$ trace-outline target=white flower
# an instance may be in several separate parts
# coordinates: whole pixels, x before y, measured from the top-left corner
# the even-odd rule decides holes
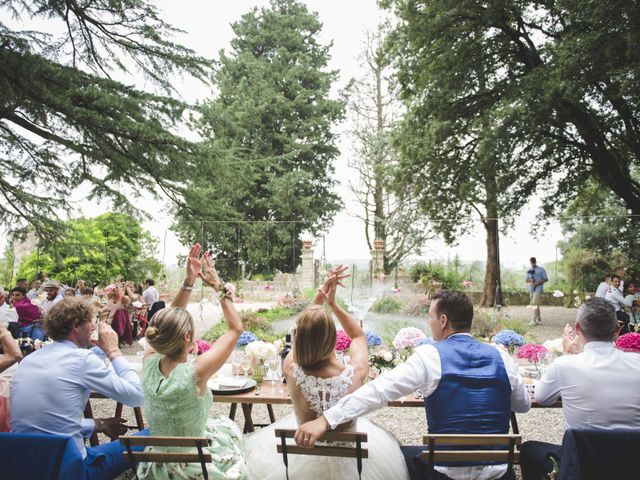
[[[579,291],[577,289],[573,291],[574,296],[575,295],[579,295]]]
[[[557,298],[565,297],[563,292],[559,290],[555,290],[553,293],[553,296]]]
[[[588,300],[590,300],[592,297],[590,295],[586,295],[585,297],[585,301]]]
[[[247,354],[255,357],[261,360],[263,360],[269,357],[275,356],[277,352],[275,345],[262,341],[255,341],[250,343],[246,345],[245,351]]]
[[[229,283],[225,283],[224,285],[224,289],[230,294],[233,294],[235,291],[235,287],[233,284]]]
[[[554,353],[558,353],[562,354],[563,352],[563,339],[561,338],[557,338],[552,340],[548,340],[543,343],[543,346],[549,351]]]
[[[393,360],[393,354],[389,351],[385,351],[382,358],[387,362],[389,362]]]

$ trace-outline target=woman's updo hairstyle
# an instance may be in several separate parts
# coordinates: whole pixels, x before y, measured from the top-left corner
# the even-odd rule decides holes
[[[145,333],[145,337],[155,351],[171,358],[178,358],[183,351],[184,347],[184,338],[186,334],[190,334],[192,341],[195,341],[195,325],[192,316],[185,308],[177,307],[170,307],[158,311],[153,317]]]
[[[296,327],[295,336],[293,340],[294,352],[294,359],[300,367],[311,370],[318,366],[320,362],[328,357],[334,352],[336,344],[336,330],[334,322],[331,316],[322,306],[316,305],[312,305],[304,310],[299,316],[296,323]]]

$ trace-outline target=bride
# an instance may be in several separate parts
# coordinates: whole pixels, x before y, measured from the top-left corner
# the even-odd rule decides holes
[[[247,437],[247,454],[249,479],[285,479],[285,469],[281,455],[276,452],[276,438],[273,431],[277,428],[296,428],[298,424],[312,420],[322,415],[323,411],[336,404],[339,399],[360,387],[368,376],[368,350],[365,333],[355,320],[336,303],[335,296],[337,286],[346,275],[342,275],[348,267],[340,266],[330,273],[325,283],[314,300],[314,304],[303,311],[296,321],[292,350],[285,360],[283,368],[295,413]],[[362,478],[368,480],[409,479],[405,462],[398,442],[392,435],[367,419],[361,418],[351,423],[342,425],[337,430],[367,432],[369,457],[363,461]],[[292,454],[289,458],[289,478],[339,479],[353,479],[357,474],[355,459]],[[332,318],[322,305],[325,301],[352,340],[350,352],[351,363],[344,365],[337,359],[335,351],[336,339],[336,329]]]

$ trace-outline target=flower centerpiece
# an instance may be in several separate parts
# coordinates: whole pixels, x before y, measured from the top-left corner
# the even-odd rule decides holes
[[[264,361],[268,358],[275,357],[277,353],[277,349],[275,345],[261,340],[256,340],[246,345],[245,354],[250,356],[252,360],[252,377],[258,384],[261,383],[264,377],[265,373]]]
[[[251,332],[248,331],[244,331],[237,340],[236,347],[243,347],[254,341],[258,340],[256,336],[256,335]]]
[[[532,363],[535,367],[539,375],[541,375],[541,364],[548,358],[549,354],[548,350],[544,346],[539,344],[527,343],[519,348],[517,354],[517,358],[527,360]]]
[[[210,343],[206,341],[199,338],[195,340],[195,342],[197,346],[197,355],[200,355],[206,352],[210,349],[211,345]]]
[[[343,352],[349,348],[351,344],[352,340],[344,330],[336,330],[336,350],[339,352]]]
[[[562,336],[557,338],[545,341],[542,345],[548,350],[549,354],[555,356],[555,357],[560,356],[564,354],[563,345],[563,340]]]
[[[640,333],[627,333],[617,338],[616,344],[616,348],[628,352],[640,353]]]
[[[417,328],[413,327],[407,327],[401,329],[396,335],[393,340],[393,345],[397,350],[408,349],[414,348],[420,340],[426,339],[426,335],[422,331]]]
[[[382,343],[382,338],[374,332],[368,331],[366,333],[365,331],[367,342],[367,344],[370,350],[375,347],[379,347]]]
[[[497,344],[503,346],[513,355],[518,348],[525,344],[523,336],[512,330],[508,329],[504,329],[493,336],[492,341]]]
[[[398,358],[394,352],[385,348],[381,348],[369,356],[369,363],[370,367],[369,378],[375,378],[380,374],[393,368],[397,365]]]

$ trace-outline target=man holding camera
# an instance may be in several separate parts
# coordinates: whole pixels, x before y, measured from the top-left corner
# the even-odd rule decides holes
[[[541,303],[542,295],[544,289],[543,284],[548,281],[548,278],[545,269],[537,265],[536,257],[531,257],[530,260],[531,268],[527,272],[525,281],[529,284],[529,290],[531,299],[530,306],[533,310],[533,318],[529,325],[537,325],[541,323],[540,307]]]

